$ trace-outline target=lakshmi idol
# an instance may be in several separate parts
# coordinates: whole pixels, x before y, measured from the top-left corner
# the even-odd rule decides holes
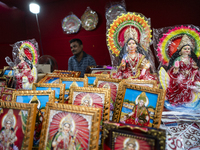
[[[114,77],[112,78],[125,79],[134,79],[153,80],[157,80],[157,78],[156,74],[151,74],[150,71],[151,63],[150,58],[147,53],[140,45],[136,37],[137,37],[137,33],[135,29],[130,27],[130,28],[127,29],[124,34],[125,44],[122,50],[121,51],[120,55],[121,57],[123,55],[122,59],[116,74],[112,76]]]
[[[200,64],[197,62],[199,61],[197,57],[193,51],[194,47],[190,39],[186,34],[182,38],[177,50],[172,56],[169,62],[168,69],[168,74],[170,78],[169,85],[166,92],[166,97],[171,104],[175,104],[175,105],[179,104],[188,103],[192,101],[193,99],[193,92],[199,92],[200,90],[199,84],[200,80],[200,74],[199,70]]]

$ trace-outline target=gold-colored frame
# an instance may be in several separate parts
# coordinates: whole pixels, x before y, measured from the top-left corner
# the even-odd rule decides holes
[[[155,139],[149,139],[144,137],[140,137],[136,135],[132,135],[123,133],[116,132],[112,132],[113,137],[112,138],[112,149],[110,150],[115,150],[114,142],[116,137],[119,135],[121,136],[125,136],[131,138],[137,139],[139,140],[148,141],[146,142],[150,145],[148,146],[151,146],[151,150],[154,150],[155,146]]]
[[[51,83],[53,84],[47,83],[33,83],[32,90],[36,90],[37,87],[44,87],[53,88],[51,87],[57,88],[55,87],[60,88],[59,99],[59,103],[64,103],[64,99],[65,89],[65,84],[57,84]]]
[[[153,119],[154,117],[152,127],[156,128],[160,128],[159,127],[161,123],[161,118],[164,105],[165,96],[166,92],[162,89],[146,87],[144,86],[140,86],[132,84],[129,84],[121,82],[119,86],[119,90],[117,96],[114,110],[113,119],[112,121],[117,122],[119,122],[122,108],[125,94],[127,88],[128,89],[132,89],[140,91],[142,91],[150,93],[156,94],[158,95],[155,113]]]
[[[9,102],[1,101],[0,103],[0,107],[3,108],[14,109],[27,110],[28,112],[27,122],[26,126],[26,130],[24,134],[23,147],[23,149],[21,150],[31,150],[33,145],[33,137],[35,125],[36,114],[37,106],[36,104],[26,104],[13,102]]]
[[[152,85],[147,87],[157,88],[157,81],[155,80],[134,80],[124,79],[121,81],[125,83],[139,85],[139,86]]]
[[[84,78],[92,77],[96,77],[94,84],[95,83],[96,83],[97,78],[110,78],[110,74],[84,74]],[[94,87],[97,85],[93,84],[93,88]]]
[[[81,71],[75,71],[61,70],[54,70],[53,73],[57,74],[68,75],[68,77],[79,77],[81,75]],[[61,73],[64,72],[68,73],[70,74]]]
[[[71,77],[65,78],[67,77],[63,78],[64,77],[60,78],[59,83],[62,84],[62,81],[70,81],[77,82],[75,81],[84,82],[84,87],[87,87],[88,85],[88,79],[86,78],[75,78]]]
[[[6,100],[7,101],[7,102],[11,102],[12,100],[12,93],[4,92],[2,92],[1,99],[0,100],[4,101],[5,101],[5,100],[3,100],[3,96],[6,95],[10,95],[11,96],[11,100],[10,101]]]
[[[123,80],[122,79],[118,79],[108,78],[97,77],[96,81],[95,82],[95,87],[97,87],[99,81],[110,82],[119,83]]]
[[[28,90],[30,91],[26,90],[28,91],[14,91],[12,95],[12,102],[16,102],[17,95],[18,96],[25,96],[40,95],[48,95],[49,97],[49,102],[50,102],[54,103],[55,101],[55,91],[51,90],[44,91],[40,91]]]
[[[64,104],[47,103],[45,110],[46,110],[46,113],[44,117],[43,125],[40,138],[41,138],[39,146],[39,150],[43,150],[46,148],[47,132],[50,115],[50,110],[54,110],[65,111],[73,113],[83,114],[87,115],[91,115],[93,119],[92,118],[92,123],[90,135],[90,140],[89,149],[92,150],[98,150],[99,129],[100,128],[99,123],[100,125],[101,109],[99,108],[91,108],[82,106],[68,105],[69,104],[62,105]]]
[[[6,88],[5,87],[4,92],[9,93],[11,93],[11,95],[14,90],[15,91],[17,90],[13,88]],[[12,92],[8,92],[5,90],[8,90],[12,91]]]
[[[104,146],[104,142],[106,138],[108,138],[109,131],[112,129],[122,129],[126,128],[130,130],[132,130],[133,133],[134,130],[138,130],[142,132],[148,134],[146,135],[150,135],[158,139],[159,139],[160,150],[165,150],[166,142],[166,134],[165,130],[163,130],[157,129],[157,130],[152,128],[148,128],[148,130],[144,129],[146,128],[135,126],[126,125],[122,126],[118,125],[117,123],[109,122],[105,121],[107,122],[104,122],[103,137],[103,144]]]
[[[43,83],[47,80],[46,79],[50,77],[55,78],[68,78],[68,76],[62,74],[58,75],[60,74],[48,74],[42,78],[38,83]]]
[[[109,120],[110,104],[110,91],[109,89],[99,88],[83,87],[72,87],[71,89],[70,87],[69,99],[68,103],[71,104],[73,104],[73,93],[76,92],[91,93],[96,93],[105,94],[104,110],[103,111],[103,121],[105,121]]]

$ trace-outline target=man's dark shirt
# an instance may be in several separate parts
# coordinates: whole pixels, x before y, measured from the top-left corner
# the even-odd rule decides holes
[[[81,73],[80,77],[84,77],[84,73],[85,73],[87,67],[90,66],[96,66],[96,63],[94,59],[91,55],[87,54],[83,51],[83,57],[79,63],[76,59],[76,56],[75,55],[69,58],[68,63],[68,70],[71,71],[81,71]]]

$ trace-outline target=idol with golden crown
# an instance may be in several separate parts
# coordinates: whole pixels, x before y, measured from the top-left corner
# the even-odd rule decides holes
[[[151,31],[149,21],[146,17],[141,14],[133,13],[128,13],[121,16],[120,16],[114,21],[109,30],[107,41],[108,41],[108,46],[112,55],[111,59],[114,65],[118,64],[118,68],[116,73],[112,75],[113,78],[124,79],[133,79],[154,80],[158,80],[157,75],[155,72],[155,68],[153,62],[152,55],[149,47],[150,45],[151,35]]]
[[[194,110],[200,108],[199,102],[200,82],[200,75],[199,68],[200,66],[198,56],[199,58],[199,53],[200,47],[198,43],[200,39],[199,31],[195,30],[190,27],[184,26],[186,27],[182,26],[178,28],[177,27],[172,30],[168,30],[167,34],[160,39],[157,50],[159,58],[163,66],[167,66],[166,70],[162,67],[161,67],[159,72],[161,85],[166,91],[166,96],[165,107],[169,109],[184,110],[189,109]],[[167,39],[171,39],[168,42]]]

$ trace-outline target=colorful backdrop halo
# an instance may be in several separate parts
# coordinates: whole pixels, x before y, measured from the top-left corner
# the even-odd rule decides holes
[[[193,51],[197,56],[199,59],[200,55],[200,32],[199,32],[194,28],[193,28],[190,26],[180,26],[176,27],[172,28],[174,29],[170,29],[165,33],[163,33],[163,36],[159,39],[159,43],[156,45],[158,46],[156,52],[157,50],[157,55],[159,59],[159,61],[161,61],[163,65],[168,65],[168,63],[173,53],[177,51],[177,48],[180,42],[183,35],[186,34],[191,40],[194,46],[195,47]]]

